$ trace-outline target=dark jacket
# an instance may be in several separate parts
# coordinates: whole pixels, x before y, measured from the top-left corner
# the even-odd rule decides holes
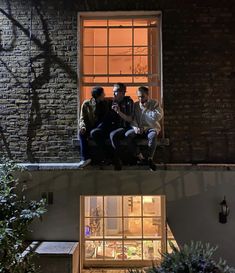
[[[119,107],[121,112],[128,116],[132,116],[133,115],[134,103],[132,99],[128,96],[125,96],[122,101],[118,102]],[[130,127],[130,123],[124,120],[113,110],[111,110],[112,124],[115,130],[117,128],[122,128],[127,129]]]

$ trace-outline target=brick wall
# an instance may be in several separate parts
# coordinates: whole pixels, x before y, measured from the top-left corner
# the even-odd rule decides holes
[[[72,145],[71,140],[77,135],[77,12],[81,11],[114,10],[161,10],[163,14],[163,66],[164,86],[165,136],[170,138],[171,145],[163,151],[159,148],[159,160],[170,162],[234,162],[235,154],[235,96],[234,89],[235,67],[235,39],[234,18],[235,6],[229,1],[168,0],[160,1],[141,0],[137,1],[130,0],[122,1],[74,1],[70,0],[64,1],[33,1],[31,58],[32,64],[30,66],[30,32],[30,0],[0,0],[0,154],[6,154],[18,161],[45,162],[67,162],[78,161],[79,155]],[[32,87],[29,93],[30,74]]]

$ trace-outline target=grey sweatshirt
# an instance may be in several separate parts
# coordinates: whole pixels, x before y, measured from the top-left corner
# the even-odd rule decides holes
[[[159,122],[161,119],[163,115],[163,111],[159,104],[156,100],[149,99],[147,102],[145,107],[139,102],[135,102],[134,105],[134,113],[132,126],[135,127],[144,128],[142,129],[146,130],[151,128],[156,130],[158,133],[161,129],[161,127]]]

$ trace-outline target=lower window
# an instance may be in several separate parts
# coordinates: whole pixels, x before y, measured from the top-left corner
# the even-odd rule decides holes
[[[165,212],[165,196],[81,196],[81,264],[83,268],[90,267],[104,267],[127,266],[127,267],[151,265],[152,261],[158,262],[161,258],[161,253],[166,251],[167,244]]]

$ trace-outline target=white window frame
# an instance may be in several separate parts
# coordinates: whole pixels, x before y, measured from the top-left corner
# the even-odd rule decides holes
[[[77,93],[78,99],[78,120],[79,120],[81,100],[81,93],[83,73],[82,72],[83,65],[82,46],[82,34],[83,32],[81,23],[83,19],[91,19],[114,18],[121,18],[138,17],[142,17],[140,16],[147,17],[156,16],[158,19],[160,24],[159,27],[159,68],[160,72],[159,74],[160,80],[159,78],[160,86],[160,103],[163,108],[163,75],[162,52],[162,11],[119,11],[109,12],[103,11],[105,12],[78,12],[78,31],[77,35],[78,39],[78,57],[77,55],[78,63],[77,67],[78,73],[78,95]],[[162,124],[162,137],[164,137],[164,123],[163,118],[161,122]]]
[[[137,267],[151,266],[153,260],[121,260],[85,260],[85,239],[85,223],[85,197],[96,197],[93,195],[81,195],[80,198],[80,270],[88,268],[102,268],[106,267],[113,268]],[[151,197],[156,196],[160,197],[161,209],[161,216],[158,218],[161,218],[161,239],[159,239],[161,242],[162,252],[166,252],[167,248],[167,240],[166,217],[166,197],[163,195],[151,195]],[[143,206],[142,208],[141,216],[137,217],[141,219],[142,226],[143,224],[143,220],[146,216],[143,215]],[[142,238],[132,239],[133,240],[137,240],[144,241],[143,232],[142,230]],[[141,197],[141,202],[143,202],[143,197],[148,197],[148,195],[137,195]],[[123,241],[127,240],[124,237],[117,239]],[[100,197],[104,198],[108,195],[99,195]],[[102,241],[106,241],[104,237],[99,239]],[[156,238],[148,238],[148,240],[156,240]],[[123,198],[126,195],[116,195]],[[100,218],[105,219],[104,213]],[[127,216],[121,215],[123,216],[119,216],[124,219]],[[104,207],[103,210],[104,212]],[[158,216],[153,216],[156,217]]]

